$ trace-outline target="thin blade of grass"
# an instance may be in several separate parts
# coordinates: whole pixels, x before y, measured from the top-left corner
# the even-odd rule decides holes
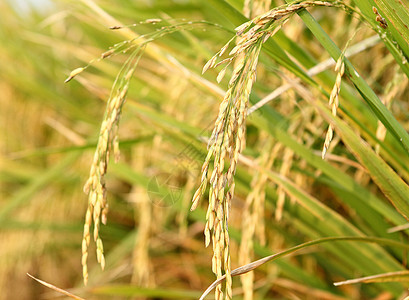
[[[335,282],[334,285],[337,286],[352,284],[359,283],[365,283],[386,282],[408,282],[409,280],[409,271],[401,271],[397,272],[389,272],[387,273],[370,276],[363,277],[339,282]]]
[[[392,241],[385,239],[376,238],[368,237],[329,237],[307,242],[288,249],[284,251],[268,256],[258,260],[235,269],[231,273],[232,276],[238,276],[244,274],[253,270],[268,262],[271,262],[282,257],[292,254],[302,249],[324,243],[336,241],[353,241],[367,243],[372,243],[381,244],[400,247],[409,249],[409,245],[403,243]],[[225,280],[225,276],[223,276],[212,283],[206,290],[202,295],[199,300],[203,300],[217,285],[221,283]]]
[[[51,289],[67,296],[74,299],[79,300],[86,300],[67,291],[57,287],[51,284],[41,280],[27,273],[27,275],[41,284]]]

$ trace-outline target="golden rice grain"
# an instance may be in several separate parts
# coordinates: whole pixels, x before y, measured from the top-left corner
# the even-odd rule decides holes
[[[68,77],[65,81],[65,83],[66,83],[72,80],[72,79],[86,69],[84,67],[80,67],[75,69],[70,73]]]

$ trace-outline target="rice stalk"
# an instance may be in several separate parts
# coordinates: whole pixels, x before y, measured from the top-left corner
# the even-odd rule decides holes
[[[235,67],[229,84],[229,88],[220,106],[214,129],[208,144],[208,154],[202,167],[202,176],[201,185],[193,197],[191,211],[196,208],[207,186],[209,166],[211,158],[214,157],[214,168],[210,179],[209,204],[206,216],[205,237],[205,243],[207,247],[213,240],[213,250],[212,269],[219,279],[224,268],[226,276],[226,299],[232,299],[230,268],[229,237],[228,228],[228,217],[234,190],[234,177],[239,153],[241,153],[243,145],[249,95],[256,76],[255,72],[259,54],[261,49],[262,41],[270,35],[262,33],[253,39],[253,44],[244,45],[239,43],[230,53],[229,65],[234,58]],[[204,71],[208,68],[214,66],[218,53],[204,66]],[[216,292],[216,299],[222,299],[221,287],[217,287]],[[225,161],[227,157],[231,160],[227,171],[225,171]]]
[[[87,8],[78,13],[79,20],[71,20],[69,6],[63,16],[69,15],[69,19],[62,18],[54,19],[57,25],[50,28],[52,32],[48,32],[48,28],[34,35],[37,30],[34,26],[28,29],[16,26],[2,26],[6,28],[15,28],[19,35],[24,41],[24,45],[35,45],[40,47],[28,47],[30,53],[19,52],[14,48],[17,52],[10,56],[9,63],[2,64],[2,88],[3,94],[11,82],[16,88],[17,93],[11,95],[3,95],[3,99],[21,100],[20,105],[12,102],[12,106],[16,111],[11,111],[5,106],[3,110],[6,138],[1,141],[4,149],[10,148],[14,150],[26,149],[24,158],[33,153],[41,159],[5,161],[9,170],[5,170],[3,160],[2,169],[3,186],[5,190],[4,204],[14,199],[8,197],[8,193],[13,192],[17,189],[21,190],[30,183],[34,176],[43,172],[45,167],[61,158],[60,154],[51,154],[60,152],[61,147],[52,148],[66,142],[63,136],[55,139],[46,132],[42,133],[43,116],[52,113],[52,118],[60,120],[75,132],[86,135],[93,131],[94,121],[91,116],[95,116],[93,99],[88,98],[89,90],[96,98],[105,99],[110,87],[109,80],[112,68],[103,62],[98,70],[98,74],[89,74],[79,77],[79,82],[83,87],[77,85],[66,88],[58,88],[57,93],[51,94],[52,87],[61,87],[46,73],[60,74],[64,71],[67,61],[67,56],[73,56],[83,61],[90,61],[91,52],[95,52],[95,48],[108,43],[115,36],[103,29],[104,25],[115,25],[121,22],[107,20]],[[92,281],[99,285],[118,284],[124,285],[115,291],[113,297],[120,297],[120,294],[129,289],[139,288],[131,285],[130,281],[135,284],[140,283],[144,285],[154,278],[157,285],[154,289],[171,289],[178,287],[185,290],[202,289],[203,279],[208,275],[205,268],[206,264],[206,258],[203,250],[198,243],[196,234],[201,225],[201,221],[204,217],[202,209],[188,215],[180,203],[166,211],[146,210],[150,203],[146,197],[147,180],[154,174],[169,170],[169,164],[163,163],[178,150],[171,147],[158,149],[156,144],[151,144],[152,134],[148,141],[150,149],[154,150],[144,155],[144,162],[148,161],[145,165],[134,164],[134,159],[140,154],[137,150],[141,145],[120,143],[132,163],[129,167],[124,164],[108,166],[113,177],[120,177],[113,181],[116,187],[111,190],[119,200],[111,204],[108,198],[111,211],[116,210],[109,218],[110,225],[106,231],[101,229],[101,236],[104,241],[104,247],[108,246],[103,237],[108,236],[112,248],[112,257],[106,256],[107,262],[106,270],[99,276]],[[294,165],[288,175],[289,179],[295,181],[297,186],[314,195],[321,201],[333,208],[341,208],[342,216],[352,221],[353,225],[367,234],[382,232],[390,226],[406,223],[392,214],[393,207],[385,205],[381,206],[374,205],[374,200],[384,200],[372,181],[368,185],[362,186],[352,180],[358,167],[348,163],[346,156],[352,157],[344,145],[340,145],[335,156],[327,153],[325,162],[319,159],[321,149],[317,150],[317,137],[322,136],[323,120],[320,115],[312,114],[313,108],[307,105],[297,96],[297,108],[293,104],[293,99],[284,98],[266,107],[253,116],[249,128],[248,152],[251,156],[258,152],[262,156],[267,148],[262,148],[261,144],[254,146],[252,141],[257,140],[263,142],[274,137],[274,146],[280,143],[282,151],[287,147],[295,153]],[[222,98],[225,92],[218,88],[207,86],[210,82],[196,74],[196,64],[200,59],[202,53],[194,53],[191,48],[204,50],[202,54],[207,55],[208,47],[212,47],[211,33],[204,33],[200,31],[197,35],[191,35],[199,41],[196,45],[183,33],[170,37],[163,41],[164,47],[153,45],[144,53],[151,57],[139,65],[142,70],[135,72],[135,82],[132,78],[132,89],[128,91],[129,112],[143,117],[144,123],[140,122],[131,117],[134,120],[120,126],[130,126],[123,130],[124,134],[130,137],[145,131],[151,132],[158,132],[156,139],[165,133],[170,133],[168,142],[175,142],[175,130],[184,143],[191,143],[192,137],[198,134],[211,117],[208,112],[210,104],[213,108],[214,95],[221,92]],[[27,211],[28,207],[42,199],[47,199],[48,205],[56,208],[75,223],[75,228],[82,223],[76,219],[76,209],[71,212],[61,208],[61,201],[48,201],[48,199],[68,199],[66,191],[71,189],[73,182],[72,173],[65,168],[62,173],[56,177],[56,183],[64,187],[64,191],[58,196],[58,190],[40,189],[33,190],[26,195],[31,194],[30,199],[19,204],[21,211],[14,209],[15,214],[8,213],[6,218],[2,224],[3,237],[6,247],[2,251],[8,252],[1,260],[2,268],[0,282],[4,283],[4,291],[1,287],[3,297],[12,299],[16,297],[22,299],[37,297],[29,292],[21,296],[22,290],[31,290],[15,274],[22,274],[21,269],[33,268],[33,274],[38,274],[40,278],[45,278],[50,274],[59,281],[58,285],[71,286],[78,282],[75,268],[69,267],[73,262],[75,266],[75,248],[78,232],[73,232],[73,240],[70,239],[65,230],[61,234],[59,229],[60,225],[66,226],[64,219],[59,218],[57,214],[48,215],[42,211]],[[274,296],[278,298],[325,298],[311,292],[314,290],[319,291],[327,290],[331,298],[375,298],[378,291],[384,295],[391,294],[390,298],[399,298],[394,294],[400,292],[405,287],[399,285],[389,288],[379,284],[374,284],[370,286],[361,285],[347,289],[337,290],[330,286],[331,281],[358,276],[362,273],[376,274],[377,268],[365,268],[365,261],[370,261],[374,265],[381,261],[386,261],[379,270],[388,271],[389,266],[394,268],[397,266],[378,254],[375,260],[370,259],[370,253],[378,253],[375,247],[367,256],[364,249],[359,247],[355,248],[356,256],[364,258],[345,271],[344,266],[353,260],[354,255],[339,255],[328,246],[329,252],[321,252],[309,257],[309,262],[313,261],[319,265],[319,269],[311,269],[311,264],[306,265],[304,259],[300,258],[277,264],[274,272],[267,271],[268,276],[264,279],[264,271],[253,275],[261,278],[253,286],[255,290],[260,289],[260,297]],[[267,247],[257,245],[249,251],[251,255],[263,257],[272,249],[283,249],[301,241],[312,239],[322,236],[345,235],[344,227],[341,223],[332,230],[327,225],[331,222],[311,222],[311,213],[300,206],[286,205],[286,210],[283,216],[284,222],[274,223],[272,228],[267,228],[268,238],[272,238],[274,242]],[[371,83],[384,98],[386,94],[383,90],[385,82],[390,81],[394,71],[391,62],[392,56],[386,53],[385,49],[380,44],[373,52],[363,55],[356,67],[364,74],[369,71],[374,80],[369,79]],[[291,53],[292,57],[306,69],[314,65],[316,60],[304,60],[303,53],[310,54],[320,60],[328,54],[324,51],[316,52],[317,44],[309,43],[305,45],[301,45],[305,28],[298,22],[294,22],[295,30],[289,31],[278,37],[276,41],[282,42],[281,38],[289,37],[289,42],[296,43],[300,42],[300,51]],[[317,12],[321,23],[331,29],[331,35],[337,37],[337,27],[340,37],[333,39],[338,42],[344,39],[346,31],[353,31],[352,21],[348,25],[349,15],[343,24],[337,23],[333,28],[333,21],[337,20],[331,9],[324,9]],[[108,11],[112,12],[122,18],[146,18],[147,11],[139,12],[140,4],[136,7],[132,4],[126,2],[116,5],[107,1],[99,3]],[[258,170],[245,166],[236,172],[236,194],[240,193],[240,198],[252,194],[251,188],[255,188],[257,184],[251,185],[249,180],[253,174],[253,181]],[[275,72],[268,63],[269,59],[265,57],[267,65],[259,67],[257,76],[260,81],[259,85],[256,89],[261,95],[271,87],[278,86]],[[368,118],[367,110],[360,113],[359,105],[355,105],[354,100],[360,100],[356,91],[348,92],[345,88],[345,94],[351,94],[352,98],[345,105],[348,113],[357,118],[359,122],[371,125],[370,130],[376,126],[375,117]],[[224,18],[229,18],[225,10],[218,10],[218,16],[208,16],[202,7],[208,4],[208,0],[196,2],[198,10],[188,5],[182,8],[196,17],[209,17],[223,24]],[[16,249],[13,245],[20,245],[22,236],[19,230],[25,230],[28,234],[34,229],[32,236],[38,237],[40,232],[35,229],[40,227],[53,240],[52,244],[43,239],[27,245],[26,249]],[[233,206],[236,210],[232,211],[229,226],[231,238],[237,238],[240,242],[240,234],[232,235],[232,231],[243,226],[240,214],[244,208],[235,197]],[[391,148],[393,153],[397,153],[396,159],[404,164],[405,156],[397,149],[397,145],[390,135],[383,142],[379,142],[382,147],[382,156],[389,157]],[[406,118],[406,102],[395,98],[391,109],[396,113],[396,118],[404,122]],[[2,56],[6,60],[13,48],[3,49],[13,44],[14,38],[3,39]],[[262,239],[263,222],[259,222],[254,230],[254,244],[260,244]],[[111,58],[115,55],[120,54],[122,59],[121,51],[116,52],[112,47],[107,51],[101,50],[101,59]],[[71,106],[61,105],[64,109],[55,111],[51,109],[57,104],[59,108],[62,101],[55,101],[56,98],[60,100],[75,100],[70,103],[77,110],[70,111]],[[185,182],[187,168],[180,167],[173,173],[181,182]],[[300,127],[292,134],[288,136],[287,125],[291,126],[292,121],[303,120]],[[87,143],[86,147],[66,147],[64,151],[87,151],[90,147],[95,148],[94,143]],[[92,48],[87,47],[88,51],[82,46],[78,46],[78,32],[86,39],[80,41],[91,41]],[[42,113],[39,119],[37,111],[32,111],[34,101],[41,103],[40,107],[47,107],[47,111]],[[328,79],[330,74],[326,73],[316,79],[319,84],[332,86]],[[117,26],[115,33],[122,34],[128,33],[126,39],[134,36],[130,29]],[[266,199],[276,201],[276,189],[265,189]],[[274,212],[275,203],[267,202],[265,209],[266,216],[270,217]],[[21,117],[21,110],[28,111],[38,117],[28,121]],[[54,51],[58,59],[54,60],[52,56],[42,59],[45,49],[50,48]],[[63,260],[61,265],[58,261],[61,272],[54,267],[49,267],[56,265],[55,257],[60,257],[60,253],[68,258]],[[44,66],[45,73],[38,73],[33,77],[28,76],[40,64]],[[141,238],[133,232],[127,235],[126,242],[124,237],[134,225],[138,227],[138,233],[150,239]],[[356,131],[360,131],[366,139],[367,137],[361,127],[346,117],[346,122],[352,122]],[[175,86],[182,76],[189,83],[184,87]],[[178,129],[173,128],[163,128],[169,121],[177,123]],[[285,129],[276,123],[276,118],[286,120]],[[374,25],[378,26],[372,11],[366,10]],[[21,63],[31,57],[35,59],[23,69]],[[275,164],[280,168],[284,150],[278,156]],[[151,220],[149,232],[146,221],[141,218],[149,219],[149,212],[155,217]],[[126,168],[130,176],[125,178],[117,172]],[[180,232],[186,232],[186,237],[177,233],[180,224],[188,224],[187,233],[184,226],[180,226]],[[288,279],[288,284],[275,284],[279,282],[281,275]],[[130,95],[137,97],[144,97],[145,101],[136,101],[129,99]],[[154,10],[160,10],[162,6],[154,4],[149,10],[149,14]],[[183,196],[189,196],[191,192],[186,183]],[[397,163],[396,172],[400,174],[406,172]],[[123,203],[128,199],[128,193],[132,193],[132,203],[128,204]],[[195,172],[189,175],[188,179],[195,180],[197,174],[195,168]],[[403,240],[407,238],[406,232],[401,232],[399,238]],[[167,20],[162,15],[162,21],[157,23],[159,28]],[[375,144],[374,133],[368,140],[371,144]],[[399,263],[402,256],[398,252],[394,257]],[[331,143],[331,149],[340,135],[337,134]],[[388,16],[389,29],[393,29],[394,25]],[[308,291],[305,293],[298,289],[297,283]],[[145,114],[145,108],[152,109],[153,114]],[[124,228],[120,225],[126,225],[122,233],[116,233],[118,228]],[[175,53],[179,61],[168,59]],[[21,130],[28,122],[31,130]],[[53,224],[43,224],[44,218],[53,222]],[[267,114],[274,110],[279,113],[275,116]],[[19,234],[16,238],[6,241],[9,235],[15,236]],[[48,248],[52,248],[52,261],[46,258],[51,256]],[[25,255],[27,251],[31,252],[35,247],[35,254]],[[137,274],[138,271],[149,271],[149,274]],[[42,149],[32,150],[39,145],[46,146]],[[250,211],[262,215],[255,207]],[[303,277],[304,272],[309,272],[310,278]],[[354,204],[362,201],[362,209]],[[378,214],[384,222],[376,222]],[[182,16],[186,11],[180,12],[178,6],[178,16]],[[181,101],[181,97],[187,97],[189,102]],[[315,278],[319,284],[324,279],[323,285],[315,285]],[[53,234],[48,234],[48,230],[58,230]],[[182,273],[177,271],[180,267],[186,268]],[[232,243],[231,252],[235,251],[235,243]],[[200,93],[193,86],[200,85]],[[83,172],[84,162],[78,168]],[[84,113],[75,115],[74,111],[81,111]],[[335,15],[346,16],[342,11]],[[185,127],[189,127],[189,134],[184,131]],[[9,14],[3,12],[3,16],[7,19]],[[317,99],[321,91],[317,91],[315,97]],[[327,195],[335,195],[336,199],[332,199]],[[31,263],[21,264],[24,259]],[[387,18],[385,12],[380,10],[381,14]],[[289,193],[286,200],[293,199]],[[64,238],[60,241],[55,238],[59,236]],[[308,87],[313,88],[313,84],[309,82]],[[72,92],[75,92],[75,99],[72,99]],[[152,55],[149,50],[155,54],[160,52],[160,55]],[[223,74],[219,73],[218,79],[222,78]],[[275,222],[266,218],[265,222]],[[147,247],[141,252],[139,247]],[[88,297],[110,297],[101,295],[97,296]],[[82,93],[84,86],[88,91]],[[30,102],[25,100],[29,94]],[[284,1],[272,1],[279,4]],[[19,72],[10,72],[16,68]],[[132,175],[141,175],[142,179]],[[78,199],[78,195],[74,195],[73,199]],[[232,253],[232,265],[235,259]],[[88,291],[92,293],[97,289],[92,289]],[[390,235],[393,240],[397,235]],[[51,107],[47,97],[52,101]],[[241,241],[245,242],[243,233]],[[94,277],[90,271],[90,279]],[[14,288],[20,284],[22,288]],[[187,44],[193,47],[183,47]],[[21,80],[23,74],[26,80]],[[23,93],[24,99],[19,99]],[[76,181],[82,180],[76,176]],[[75,205],[75,200],[69,202]],[[105,256],[110,251],[105,250]],[[173,8],[169,13],[174,14]],[[53,181],[47,186],[54,185]],[[64,43],[68,47],[61,47]],[[6,155],[6,159],[13,157]],[[266,165],[258,161],[265,168]],[[174,239],[168,241],[169,236]],[[120,253],[115,250],[121,248]],[[274,284],[270,284],[273,277]],[[287,265],[292,268],[288,271]],[[163,269],[168,267],[169,272]],[[148,297],[144,294],[139,297]],[[127,49],[125,44],[122,49]],[[196,145],[200,144],[195,139]],[[86,167],[90,162],[85,162]],[[145,26],[144,30],[150,30]],[[0,30],[0,36],[4,32]],[[10,124],[17,128],[11,128]],[[107,190],[111,187],[107,184]],[[338,244],[332,248],[338,248]],[[353,161],[356,165],[360,163]],[[183,240],[178,241],[181,236]],[[339,55],[335,56],[336,61]],[[184,219],[185,215],[189,220]],[[25,73],[20,73],[24,69]],[[163,116],[163,120],[158,119]],[[69,188],[67,183],[71,183]],[[138,195],[133,194],[138,191]],[[258,201],[263,199],[253,199]],[[375,219],[371,222],[371,217]],[[160,298],[165,296],[155,296]],[[184,299],[188,297],[178,297]],[[20,57],[25,59],[16,59]]]
[[[265,202],[265,187],[267,183],[267,176],[257,170],[256,170],[251,182],[251,191],[246,198],[245,205],[242,214],[242,236],[239,251],[239,264],[243,265],[251,262],[254,256],[254,239],[256,236],[262,246],[264,245],[266,240],[265,233],[264,214]],[[258,164],[263,166],[267,169],[271,168],[274,161],[278,154],[280,148],[277,147],[278,143],[273,147],[273,139],[266,137],[269,139],[261,146],[266,149],[257,160]],[[252,272],[244,275],[240,278],[242,284],[245,300],[249,300],[253,299],[254,281],[254,275]]]
[[[115,161],[119,161],[119,143],[117,134],[122,108],[125,102],[130,80],[136,68],[138,62],[142,54],[142,48],[136,48],[119,73],[113,87],[111,95],[107,103],[104,119],[101,126],[97,146],[92,163],[89,177],[84,186],[84,191],[88,196],[88,206],[85,218],[82,246],[82,260],[84,284],[88,283],[88,270],[87,266],[88,250],[90,242],[90,235],[91,225],[94,224],[93,238],[96,243],[97,249],[97,260],[103,270],[105,266],[105,262],[103,244],[99,234],[100,222],[105,225],[107,221],[108,205],[106,197],[105,176],[106,173],[111,151],[114,153]]]
[[[337,72],[335,83],[331,92],[329,100],[329,104],[331,107],[331,111],[333,116],[337,116],[337,111],[339,104],[339,95],[341,87],[342,78],[345,72],[345,65],[344,61],[345,55],[346,50],[353,39],[357,31],[355,31],[352,37],[348,40],[344,49],[338,59],[335,68],[335,72]],[[325,159],[325,156],[330,146],[333,136],[334,129],[332,124],[330,123],[328,127],[323,147],[322,154],[322,159]]]
[[[138,233],[135,241],[135,245],[133,249],[132,258],[133,271],[131,281],[133,283],[143,287],[147,287],[152,285],[153,281],[149,256],[151,228],[152,210],[150,199],[142,187],[136,186],[132,189],[130,201],[132,202],[135,208],[135,219],[138,223]],[[144,147],[138,147],[134,156],[133,167],[140,170],[144,169],[146,162],[146,153],[148,150]]]
[[[285,176],[283,177],[288,177],[289,173],[291,167],[294,154],[294,152],[290,149],[285,147],[283,157],[283,162],[280,168],[280,175]],[[285,201],[286,194],[285,190],[281,187],[279,186],[277,190],[277,195],[278,195],[276,208],[275,213],[275,217],[276,221],[280,221],[282,217]],[[297,123],[292,123],[295,124]]]
[[[228,217],[234,190],[234,177],[238,156],[241,152],[244,144],[245,122],[247,114],[248,101],[252,86],[256,76],[255,72],[262,43],[267,40],[271,33],[262,31],[243,34],[242,27],[235,30],[240,38],[237,44],[229,54],[230,58],[223,61],[229,65],[234,59],[235,67],[229,83],[229,88],[220,106],[214,129],[208,144],[208,154],[202,167],[202,175],[201,184],[193,197],[191,211],[196,208],[207,186],[209,166],[211,158],[214,157],[214,163],[213,172],[210,179],[209,204],[206,216],[205,237],[205,245],[208,246],[213,240],[213,247],[212,270],[219,279],[222,275],[223,268],[226,276],[226,299],[231,299],[232,295],[231,287],[229,241],[228,224]],[[224,53],[232,40],[231,40],[204,66],[203,71],[215,66],[216,58]],[[216,299],[221,299],[223,294],[219,285],[215,291]],[[230,159],[230,165],[225,173],[225,160],[228,155]],[[217,76],[219,82],[222,76]]]
[[[261,46],[283,26],[290,16],[301,9],[315,5],[332,6],[330,2],[316,1],[304,1],[284,7],[279,7],[261,15],[243,24],[236,28],[236,36],[229,40],[227,44],[208,61],[203,68],[203,73],[208,69],[225,63],[226,65],[216,78],[219,83],[223,77],[226,69],[233,61],[235,66],[229,83],[229,87],[221,104],[214,128],[208,144],[208,153],[202,168],[202,174],[201,183],[193,197],[191,210],[195,209],[208,184],[208,177],[210,161],[214,157],[213,171],[210,177],[209,203],[206,218],[206,223],[204,231],[206,247],[213,241],[212,271],[216,274],[217,278],[221,278],[223,269],[226,277],[226,299],[232,299],[232,285],[230,265],[228,217],[234,190],[234,177],[238,156],[242,152],[244,143],[245,123],[247,115],[248,100],[251,89],[256,76],[256,68]],[[228,58],[216,63],[218,57],[223,56],[231,42],[236,39],[236,45],[230,52]],[[223,297],[221,286],[216,286],[215,295],[217,300]],[[231,158],[227,171],[224,171],[226,157]]]
[[[345,65],[343,61],[343,55],[341,55],[337,62],[335,69],[337,73],[336,81],[329,98],[329,104],[331,107],[332,115],[335,116],[337,115],[337,111],[339,104],[339,94],[341,87],[341,81],[344,74],[345,69]],[[333,137],[333,133],[334,129],[332,124],[329,124],[324,143],[322,153],[322,159],[324,159]]]
[[[140,188],[135,188],[132,192],[139,196],[135,204],[136,219],[139,219],[138,226],[138,232],[132,257],[133,272],[131,281],[139,286],[146,287],[151,286],[153,282],[149,257],[150,231],[151,231],[152,209],[150,200],[144,191]]]

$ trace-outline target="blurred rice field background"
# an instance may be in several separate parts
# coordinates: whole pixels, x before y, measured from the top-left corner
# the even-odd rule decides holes
[[[261,266],[248,274],[233,277],[233,299],[405,299],[408,295],[408,273],[409,159],[409,63],[408,1],[364,0],[320,1],[238,0],[146,0],[142,1],[74,0],[17,2],[2,0],[0,9],[0,299],[58,299],[65,296],[27,277],[27,273],[85,299],[197,299],[216,278],[212,271],[213,246],[205,247],[204,232],[209,193],[206,189],[195,211],[190,211],[192,199],[201,182],[201,170],[208,151],[207,146],[223,99],[236,65],[229,66],[223,79],[217,76],[223,67],[211,68],[202,74],[203,67],[236,33],[235,28],[247,21],[276,7],[306,5],[290,13],[288,22],[262,46],[256,71],[257,79],[252,87],[245,129],[245,147],[238,159],[228,224],[232,269],[309,241],[330,237],[348,237],[352,240],[324,240]],[[88,285],[83,284],[82,245],[85,216],[89,202],[82,189],[89,176],[107,103],[117,91],[114,83],[124,78],[120,70],[133,53],[127,46],[141,47],[140,58],[130,81],[118,128],[120,159],[116,164],[111,157],[105,178],[108,205],[107,224],[99,227],[99,235],[104,244],[105,269],[101,270],[95,253],[97,248],[91,237],[88,261]],[[376,277],[334,287],[334,282],[374,275]],[[64,83],[71,71],[87,67],[68,83]],[[334,70],[337,59],[345,65],[345,74]],[[330,97],[339,97],[339,105],[327,104]],[[331,143],[327,135],[329,122],[334,130]],[[241,41],[232,42],[222,59]],[[328,149],[324,160],[322,154],[324,145]]]

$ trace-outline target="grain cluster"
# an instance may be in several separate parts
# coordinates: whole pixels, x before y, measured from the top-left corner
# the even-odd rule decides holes
[[[225,274],[226,278],[226,292],[225,299],[232,299],[232,284],[230,260],[228,222],[230,208],[235,186],[234,179],[238,158],[245,145],[245,125],[250,93],[256,77],[256,67],[262,45],[272,36],[280,30],[290,16],[301,9],[316,5],[333,6],[330,2],[316,1],[304,1],[292,5],[276,8],[253,19],[236,28],[236,35],[218,52],[205,64],[202,72],[225,63],[217,78],[218,83],[222,80],[229,65],[233,64],[234,68],[228,85],[228,89],[220,105],[218,115],[208,145],[208,153],[201,170],[202,174],[201,183],[193,197],[191,211],[197,207],[200,199],[204,194],[207,186],[209,185],[209,203],[206,216],[206,223],[204,231],[206,247],[212,240],[213,246],[212,271],[220,278]],[[226,58],[217,63],[217,59],[223,55],[234,40],[235,45]],[[217,285],[215,295],[217,299],[221,299],[223,295],[220,285]],[[210,175],[209,168],[213,157],[213,170]]]

